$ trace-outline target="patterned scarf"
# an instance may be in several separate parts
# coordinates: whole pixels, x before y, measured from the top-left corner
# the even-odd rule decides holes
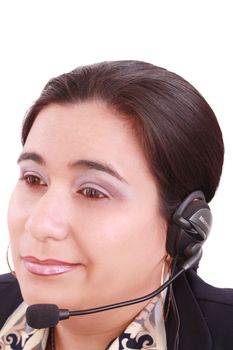
[[[162,315],[162,311],[161,298],[154,297],[127,328],[123,331],[121,335],[112,342],[106,350],[128,350],[133,349],[166,350],[166,337],[164,323]],[[49,333],[49,329],[41,329],[39,330],[29,327],[26,322],[25,313],[27,307],[26,303],[23,302],[8,319],[0,332],[0,350],[45,350]]]

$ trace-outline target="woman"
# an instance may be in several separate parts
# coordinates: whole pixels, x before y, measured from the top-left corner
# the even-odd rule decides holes
[[[224,149],[221,132],[214,113],[204,99],[192,86],[179,76],[166,70],[147,63],[135,61],[115,61],[82,67],[49,81],[41,95],[28,112],[23,124],[22,135],[23,150],[19,157],[20,177],[10,201],[8,218],[11,247],[15,271],[15,278],[8,274],[1,277],[0,290],[1,300],[0,331],[1,349],[87,349],[91,350],[150,349],[176,349],[183,350],[232,349],[233,339],[233,291],[214,288],[201,281],[196,272],[201,255],[201,248],[208,235],[211,224],[211,214],[207,203],[213,198],[221,175]],[[28,325],[24,315],[28,305],[42,303],[56,304],[62,309],[81,310],[119,303],[149,294],[182,269],[189,270],[182,274],[161,294],[138,303],[101,312],[78,316],[59,322],[55,327],[44,325],[33,328]],[[39,321],[44,318],[35,314]]]

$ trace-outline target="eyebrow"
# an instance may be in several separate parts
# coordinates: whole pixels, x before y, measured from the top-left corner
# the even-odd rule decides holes
[[[100,171],[105,172],[116,178],[122,182],[128,183],[127,182],[113,167],[108,164],[90,160],[82,159],[71,163],[71,167],[81,166],[83,168],[90,169],[94,169]]]
[[[34,152],[24,152],[22,153],[21,153],[17,161],[18,164],[23,161],[27,160],[31,160],[41,165],[45,165],[46,163],[44,159],[38,154]]]
[[[69,167],[81,167],[87,169],[93,169],[99,171],[105,172],[116,178],[122,182],[128,183],[111,165],[97,161],[88,160],[84,159],[80,159],[71,163],[69,163]],[[35,152],[23,152],[19,157],[17,161],[18,165],[21,161],[31,160],[41,165],[46,165],[46,163],[42,156]]]

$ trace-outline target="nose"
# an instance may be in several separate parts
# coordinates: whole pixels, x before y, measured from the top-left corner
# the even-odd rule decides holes
[[[53,190],[48,189],[46,193],[38,199],[32,206],[25,224],[25,228],[28,233],[34,236],[37,240],[44,241],[50,238],[56,240],[62,240],[66,239],[70,232],[69,215],[69,204],[66,196],[60,191]]]

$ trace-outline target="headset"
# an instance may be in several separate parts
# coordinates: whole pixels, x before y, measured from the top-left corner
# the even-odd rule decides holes
[[[174,258],[171,275],[173,276],[177,268],[181,268],[188,264],[191,265],[186,269],[191,268],[197,270],[202,254],[202,246],[208,237],[212,224],[212,214],[202,191],[194,191],[187,196],[176,209],[171,219],[167,234],[166,249],[170,256]],[[179,340],[180,318],[173,291],[173,284],[169,284],[169,296],[172,308],[173,308],[176,325],[176,332],[172,349],[177,350],[179,345]]]
[[[178,257],[181,261],[191,257],[201,250],[203,245],[208,237],[212,224],[212,215],[209,207],[207,203],[203,192],[198,190],[193,192],[186,197],[176,209],[173,215],[168,229],[166,247],[167,251],[171,257]]]

